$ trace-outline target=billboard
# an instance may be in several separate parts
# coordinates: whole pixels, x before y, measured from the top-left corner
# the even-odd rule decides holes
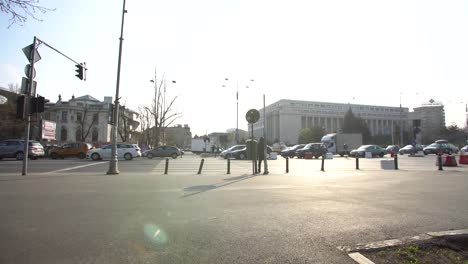
[[[42,139],[55,140],[57,139],[55,137],[56,133],[56,122],[46,120],[42,120]]]

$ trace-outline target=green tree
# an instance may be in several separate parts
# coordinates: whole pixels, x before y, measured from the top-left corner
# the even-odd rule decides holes
[[[321,142],[322,137],[325,135],[326,131],[325,132],[324,128],[317,126],[315,126],[311,128],[311,141],[309,142]]]
[[[298,142],[301,144],[306,144],[312,142],[312,130],[309,128],[303,128],[299,130]]]
[[[355,116],[351,109],[350,107],[344,117],[343,129],[343,133],[360,133],[362,134],[363,142],[364,144],[368,144],[372,141],[372,137],[369,129],[364,119],[360,118],[362,117]]]

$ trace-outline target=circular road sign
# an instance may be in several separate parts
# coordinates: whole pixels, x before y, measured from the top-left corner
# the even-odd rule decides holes
[[[259,120],[260,114],[258,110],[254,109],[251,109],[247,111],[246,115],[246,119],[248,123],[255,123]]]

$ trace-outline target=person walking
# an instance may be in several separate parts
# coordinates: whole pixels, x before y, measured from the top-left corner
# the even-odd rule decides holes
[[[263,162],[265,156],[264,155],[264,148],[265,146],[264,139],[265,138],[261,137],[260,138],[257,145],[257,152],[258,168],[257,172],[260,173],[261,173],[261,168],[262,160]]]

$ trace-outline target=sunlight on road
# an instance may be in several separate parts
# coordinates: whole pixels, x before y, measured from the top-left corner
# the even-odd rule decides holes
[[[154,224],[147,224],[144,226],[144,230],[145,238],[148,240],[153,244],[158,246],[162,246],[166,244],[168,240],[167,234],[158,226]]]

